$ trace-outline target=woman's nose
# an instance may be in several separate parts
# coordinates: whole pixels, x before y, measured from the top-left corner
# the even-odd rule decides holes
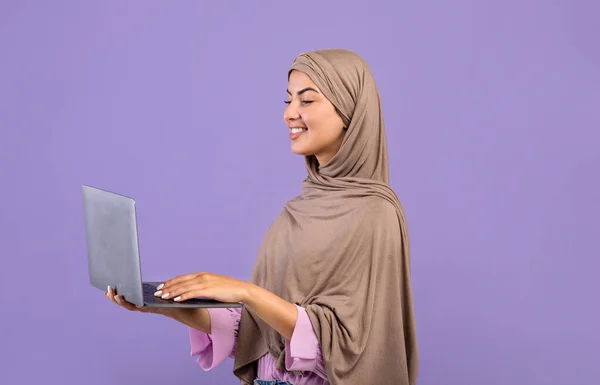
[[[286,122],[288,122],[299,119],[299,114],[297,110],[293,105],[291,102],[290,104],[288,104],[284,111],[284,115],[283,115],[285,123]]]

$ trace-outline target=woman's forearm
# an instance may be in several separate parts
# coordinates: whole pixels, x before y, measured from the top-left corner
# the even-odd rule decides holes
[[[211,334],[211,319],[208,310],[204,308],[165,308],[157,311],[157,313],[161,314],[186,325],[187,326],[205,333]]]
[[[255,285],[250,285],[244,303],[247,308],[257,315],[279,333],[289,340],[292,338],[298,316],[298,311],[296,305],[285,300],[270,292]]]
[[[276,295],[255,285],[249,284],[248,290],[242,301],[246,307],[288,340],[290,340],[296,325],[298,314],[297,308],[294,304],[284,300]],[[203,308],[166,308],[155,311],[161,314],[202,332],[209,334],[211,333],[211,320],[207,309]]]

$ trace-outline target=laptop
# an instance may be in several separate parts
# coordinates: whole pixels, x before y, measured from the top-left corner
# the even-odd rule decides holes
[[[197,298],[176,302],[171,299],[167,300],[154,296],[160,282],[147,282],[142,279],[135,200],[126,196],[83,184],[82,189],[89,278],[91,285],[105,292],[109,285],[127,301],[141,307],[205,308],[228,308],[241,307],[241,303],[229,303],[203,298]]]

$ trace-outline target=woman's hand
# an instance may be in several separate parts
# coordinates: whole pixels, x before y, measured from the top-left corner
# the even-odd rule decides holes
[[[210,334],[211,330],[211,322],[209,312],[204,308],[177,308],[143,307],[139,307],[125,300],[122,296],[115,293],[114,289],[108,286],[108,292],[104,294],[114,303],[130,311],[135,311],[147,313],[159,314],[173,319],[190,327],[204,332]]]
[[[222,302],[237,303],[241,302],[287,339],[291,339],[298,315],[296,305],[285,300],[270,292],[251,283],[216,274],[202,272],[182,275],[169,280],[158,286],[155,296],[165,299],[172,299],[177,302],[199,297],[216,300]],[[201,331],[210,334],[212,327],[209,313],[206,308],[179,309],[175,308],[140,308],[126,301],[109,287],[109,291],[106,295],[115,303],[128,310],[161,314]]]
[[[159,313],[160,309],[158,308],[137,307],[137,306],[125,300],[121,295],[117,294],[113,288],[109,286],[106,294],[105,292],[105,296],[109,298],[112,302],[130,311],[137,311],[147,313]]]
[[[198,297],[216,300],[216,301],[233,303],[244,302],[248,299],[253,285],[247,282],[242,281],[224,276],[210,273],[201,272],[179,276],[169,280],[158,286],[158,290],[154,295],[166,299],[172,299],[177,302],[179,302]]]
[[[231,303],[242,302],[247,309],[252,311],[287,339],[291,338],[297,319],[298,313],[296,305],[284,300],[276,295],[254,284],[215,274],[207,273],[194,273],[180,276],[167,281],[158,286],[158,290],[155,295],[162,298],[177,301],[184,301],[191,298],[200,297]]]

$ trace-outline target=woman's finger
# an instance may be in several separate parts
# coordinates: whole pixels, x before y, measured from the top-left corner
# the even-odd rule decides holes
[[[156,312],[155,309],[150,308],[140,307],[124,299],[122,295],[117,294],[114,289],[113,290],[109,285],[108,290],[104,295],[109,298],[110,301],[119,306],[131,311],[136,311],[149,313]]]
[[[205,283],[203,284],[198,284],[188,288],[187,290],[176,293],[170,296],[175,302],[180,302],[195,298],[200,298],[213,299],[211,296],[217,286]]]
[[[107,297],[109,297],[111,301],[117,305],[125,308],[128,310],[136,310],[137,308],[136,306],[127,301],[120,295],[116,293],[116,291],[109,286],[108,288],[108,292],[106,294]]]
[[[125,300],[122,296],[118,295],[116,295],[115,298],[118,304],[126,309],[131,311],[136,310],[140,310],[135,305]]]
[[[117,305],[120,306],[120,305],[117,301],[115,297],[117,296],[111,295],[109,294],[108,296],[111,301],[112,302]]]
[[[114,290],[109,286],[108,285],[108,289],[106,294],[105,294],[111,301],[112,302],[118,305],[118,304],[114,298]]]
[[[156,292],[154,295],[163,299],[171,299],[180,296],[184,294],[188,295],[188,293],[202,289],[205,285],[205,284],[192,281],[192,283],[174,286],[174,287],[164,289]]]
[[[173,298],[175,296],[200,284],[201,278],[197,277],[196,279],[192,279],[185,281],[180,282],[179,284],[171,285],[166,285],[154,293],[155,296],[165,299]]]
[[[197,298],[206,298],[207,292],[206,288],[200,288],[195,290],[189,291],[187,291],[174,297],[173,300],[176,302],[182,302],[190,299]]]
[[[203,274],[204,273],[190,273],[192,274],[187,274],[179,276],[176,277],[166,281],[163,284],[158,286],[158,290],[160,290],[164,288],[169,288],[186,282],[192,280],[196,279],[199,276]]]

